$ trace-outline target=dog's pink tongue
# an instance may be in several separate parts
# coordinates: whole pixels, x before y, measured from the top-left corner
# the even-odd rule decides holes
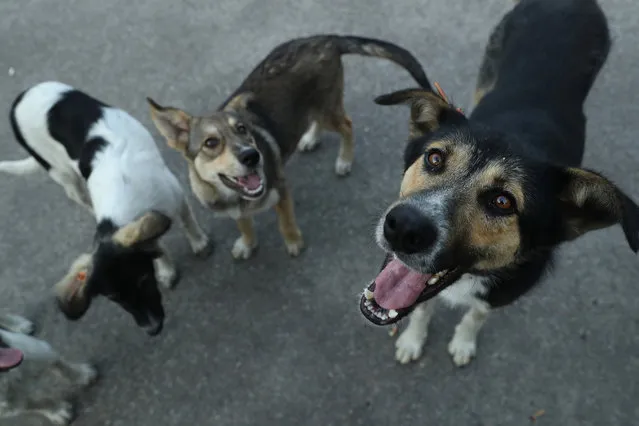
[[[413,305],[426,286],[426,282],[433,275],[427,274],[421,274],[410,269],[403,264],[399,260],[394,259],[382,270],[375,280],[374,298],[378,305],[386,309],[399,309],[409,307]]]
[[[239,178],[238,181],[242,186],[249,190],[255,190],[259,188],[261,184],[261,179],[257,173],[254,173],[249,175],[245,176]]]
[[[17,349],[7,348],[0,348],[0,371],[7,370],[11,369],[18,365],[22,361],[23,357],[23,353]]]

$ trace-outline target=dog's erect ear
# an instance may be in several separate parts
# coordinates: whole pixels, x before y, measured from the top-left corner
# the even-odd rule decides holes
[[[88,283],[91,277],[92,267],[92,254],[82,254],[73,262],[67,273],[54,287],[54,291],[59,308],[68,319],[72,320],[76,320],[82,317],[88,309],[91,303],[91,296],[88,290]]]
[[[463,118],[463,114],[456,109],[433,91],[422,89],[406,89],[379,96],[373,101],[379,105],[392,105],[405,104],[410,105],[411,109],[410,128],[410,135],[412,139],[429,133],[439,128],[441,124],[450,118],[456,117]]]
[[[114,233],[112,240],[123,247],[137,247],[154,242],[163,235],[170,229],[172,222],[169,217],[156,211],[152,211],[145,214],[138,219],[124,226]]]
[[[169,146],[181,152],[186,152],[188,145],[192,118],[189,114],[179,109],[171,107],[163,107],[150,98],[146,97],[147,101],[150,107],[152,120],[158,130],[166,139]]]
[[[235,111],[242,110],[246,109],[249,103],[254,99],[254,95],[249,92],[245,92],[236,95],[229,100],[226,104],[223,109],[225,111]]]
[[[579,168],[567,168],[562,171],[562,184],[559,194],[560,207],[564,223],[564,238],[570,241],[590,231],[604,228],[617,224],[621,225],[629,245],[635,253],[639,250],[639,206],[610,181],[596,172]]]

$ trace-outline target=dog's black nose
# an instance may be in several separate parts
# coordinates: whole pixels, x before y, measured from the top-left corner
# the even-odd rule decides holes
[[[238,158],[241,163],[246,166],[251,168],[257,166],[260,160],[260,153],[256,149],[251,148],[243,150],[239,153]]]
[[[420,212],[417,208],[404,204],[399,204],[390,210],[386,216],[383,229],[384,235],[390,246],[393,251],[409,254],[415,253],[426,250],[431,247],[437,237],[437,231],[431,220]]]

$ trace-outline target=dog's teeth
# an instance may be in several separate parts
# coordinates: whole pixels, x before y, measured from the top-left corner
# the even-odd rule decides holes
[[[388,319],[388,315],[385,313],[381,315],[380,318],[385,321],[386,320]]]
[[[398,316],[398,312],[396,310],[392,309],[388,311],[388,317],[392,318],[396,318]]]
[[[364,291],[364,295],[367,300],[372,300],[374,298],[374,294],[367,288],[365,288]]]
[[[371,301],[367,300],[365,302],[365,306],[367,307],[371,307],[372,304]]]
[[[436,275],[432,277],[428,280],[428,285],[432,285],[436,284],[439,279],[440,278]]]

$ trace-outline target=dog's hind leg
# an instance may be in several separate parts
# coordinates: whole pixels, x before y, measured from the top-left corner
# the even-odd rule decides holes
[[[354,158],[354,140],[351,119],[343,111],[340,116],[335,118],[334,126],[336,131],[341,135],[341,142],[339,154],[335,164],[335,171],[338,176],[347,176],[351,171],[352,165]]]
[[[425,344],[427,337],[429,324],[434,313],[435,309],[435,300],[430,300],[417,306],[409,316],[409,323],[407,327],[400,335],[395,344],[396,348],[395,359],[402,364],[406,364],[421,357],[423,345]]]
[[[479,332],[486,320],[489,313],[489,307],[484,304],[478,303],[470,308],[456,327],[453,337],[448,346],[449,353],[452,357],[454,364],[459,367],[467,365],[476,354],[477,338]]]
[[[69,198],[88,210],[93,214],[92,202],[86,186],[79,176],[74,172],[55,169],[50,169],[49,172],[50,177],[56,182],[63,187],[68,197]]]
[[[343,67],[341,65],[338,70],[332,85],[331,93],[324,104],[321,114],[321,126],[327,130],[336,132],[341,136],[339,153],[335,165],[335,173],[339,176],[345,176],[349,174],[351,170],[354,157],[354,139],[352,125],[352,121],[348,116],[345,109],[343,96],[344,90],[344,86]]]

